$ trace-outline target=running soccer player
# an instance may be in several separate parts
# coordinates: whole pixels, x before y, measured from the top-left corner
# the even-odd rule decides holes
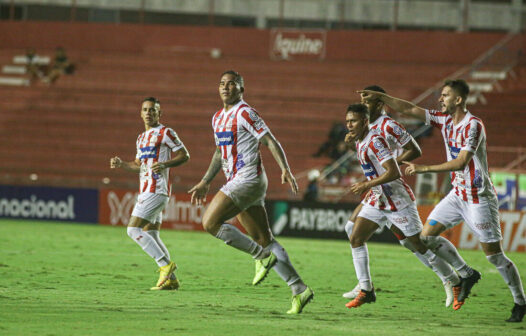
[[[346,117],[346,124],[350,134],[356,143],[357,155],[367,181],[355,183],[351,187],[352,193],[361,194],[370,189],[362,202],[363,206],[359,213],[350,237],[354,266],[361,290],[355,298],[345,305],[349,308],[356,308],[366,303],[376,302],[376,297],[369,270],[369,256],[366,243],[369,238],[379,227],[384,227],[387,221],[399,228],[418,252],[435,268],[445,277],[450,276],[454,272],[449,265],[439,258],[423,244],[420,238],[422,227],[412,191],[402,178],[399,168],[386,140],[381,136],[379,131],[374,129],[369,130],[369,113],[367,107],[362,104],[353,104],[348,107]]]
[[[367,106],[370,117],[369,129],[378,131],[382,137],[386,140],[393,155],[396,159],[397,164],[401,166],[403,161],[411,161],[421,156],[421,152],[420,148],[412,136],[406,130],[403,126],[387,115],[384,109],[384,103],[379,100],[366,100],[362,98],[362,103]],[[402,232],[396,226],[386,224],[397,238],[400,244],[408,249],[426,266],[430,268],[441,278],[446,294],[446,299],[445,304],[447,308],[453,303],[453,293],[452,286],[458,284],[459,280],[458,276],[453,272],[450,279],[441,277],[441,273],[432,267],[428,262],[412,245]],[[345,227],[346,233],[349,238],[352,232],[352,228],[363,205],[360,203],[355,209]],[[359,282],[352,290],[341,295],[348,299],[354,299],[360,292]],[[386,93],[384,89],[377,85],[372,85],[363,89]],[[346,142],[354,141],[348,133],[346,137]]]
[[[179,282],[174,273],[177,267],[175,263],[171,261],[170,254],[160,237],[160,229],[162,221],[162,212],[168,202],[171,189],[169,178],[169,168],[178,166],[189,160],[189,154],[184,145],[172,129],[160,124],[159,120],[162,113],[159,100],[153,97],[148,97],[143,100],[140,113],[146,130],[139,135],[136,144],[137,153],[135,161],[125,162],[116,156],[110,159],[110,168],[121,168],[128,171],[140,174],[140,192],[127,227],[127,233],[147,254],[155,260],[159,267],[160,276],[155,286],[150,290],[175,290],[179,288]]]
[[[463,221],[468,225],[478,238],[488,261],[496,267],[511,291],[514,301],[511,317],[505,321],[512,322],[521,322],[526,312],[526,298],[519,273],[515,265],[502,251],[501,242],[502,238],[498,210],[498,203],[496,193],[489,176],[487,160],[485,128],[480,118],[474,116],[466,108],[466,102],[469,92],[469,87],[463,79],[447,80],[443,85],[439,101],[441,111],[424,109],[404,100],[392,97],[385,94],[371,91],[360,91],[368,99],[379,99],[395,110],[404,114],[424,121],[439,129],[444,139],[447,156],[447,161],[437,165],[417,165],[408,163],[406,173],[410,175],[427,172],[451,172],[453,189],[439,203],[429,215],[423,231],[424,240],[431,249],[454,267],[462,278],[459,286],[454,287],[455,300],[453,307],[456,311],[463,305],[471,290],[481,277],[480,273],[467,265],[454,246],[446,239],[440,236],[441,233]]]
[[[314,295],[313,291],[304,283],[292,265],[287,252],[272,235],[264,206],[264,200],[268,182],[263,166],[259,149],[260,143],[268,147],[282,171],[281,182],[289,184],[293,192],[297,193],[298,187],[295,179],[291,172],[282,148],[258,113],[243,100],[244,81],[240,73],[230,70],[222,73],[219,84],[219,94],[224,107],[215,113],[212,119],[212,127],[214,132],[216,147],[209,168],[201,181],[189,190],[192,202],[199,205],[204,203],[212,181],[222,166],[227,182],[214,197],[203,215],[203,226],[207,232],[229,245],[250,255],[255,259],[256,271],[252,284],[257,286],[266,276],[272,267],[292,290],[292,307],[286,314],[299,314]],[[240,223],[247,231],[250,237],[244,234],[234,226],[224,222],[236,216]]]

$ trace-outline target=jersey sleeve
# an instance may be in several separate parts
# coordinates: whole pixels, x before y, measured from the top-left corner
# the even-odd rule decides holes
[[[447,115],[436,110],[425,110],[426,117],[426,121],[425,123],[426,125],[430,125],[436,127],[440,129],[442,128],[446,121]]]
[[[139,135],[136,141],[136,157],[134,158],[139,159],[140,159],[141,153],[140,154],[139,144],[139,140],[141,136],[142,135]]]
[[[459,150],[463,150],[471,152],[475,152],[479,145],[481,141],[483,128],[481,122],[473,118],[466,127],[464,131],[465,141],[462,148]]]
[[[377,158],[380,164],[382,164],[390,159],[394,159],[394,157],[391,152],[385,139],[379,136],[378,136],[374,138],[370,141],[369,148],[368,148],[370,152],[373,155]]]
[[[394,120],[389,120],[391,121],[387,122],[384,128],[384,134],[388,137],[392,139],[402,147],[411,141],[412,137],[403,126]]]
[[[244,110],[240,113],[239,121],[243,127],[257,139],[259,139],[269,132],[269,130],[267,126],[263,120],[259,115],[254,109],[249,108]]]
[[[166,146],[170,148],[172,152],[174,152],[180,149],[185,147],[181,140],[179,138],[177,134],[173,129],[169,128],[167,128],[165,133],[164,142]]]

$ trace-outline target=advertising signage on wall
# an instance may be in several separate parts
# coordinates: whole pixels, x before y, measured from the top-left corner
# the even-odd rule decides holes
[[[4,186],[0,186],[0,218],[6,218],[29,219],[94,223],[98,223],[98,190],[94,189],[78,189],[43,187]]]
[[[275,235],[301,237],[339,239],[348,239],[346,235],[345,226],[354,209],[357,205],[355,204],[310,203],[295,201],[266,201],[266,205],[271,228]],[[370,241],[392,242],[396,243],[397,239],[388,229],[383,230],[379,230],[371,237]]]
[[[99,213],[100,223],[110,225],[127,225],[137,198],[138,192],[134,190],[122,189],[100,189]],[[185,193],[180,193],[176,194],[172,194],[168,203],[163,213],[163,228],[168,228],[186,230],[203,230],[202,225],[202,218],[204,213],[205,207],[191,204],[190,199],[190,195]]]
[[[272,29],[270,33],[270,55],[271,59],[279,60],[306,59],[304,58],[317,59],[324,59],[326,54],[326,31],[322,30],[308,30],[286,29]]]

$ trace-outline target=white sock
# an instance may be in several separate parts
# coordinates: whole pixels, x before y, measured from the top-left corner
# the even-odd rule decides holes
[[[150,230],[146,231],[156,242],[161,249],[164,253],[167,258],[167,259],[171,260],[170,254],[168,250],[163,242],[160,237],[160,231],[158,230]]]
[[[153,238],[148,234],[144,232],[141,228],[137,227],[128,227],[127,230],[129,237],[133,239],[150,257],[154,258],[157,263],[160,267],[165,266],[169,264],[169,259],[165,255],[165,254]]]
[[[234,226],[226,223],[222,224],[216,236],[219,239],[223,240],[226,244],[251,255],[256,259],[260,259],[263,254],[263,247],[258,244],[257,243]],[[266,256],[262,256],[264,257],[268,256],[268,253]]]
[[[355,223],[351,221],[349,220],[348,220],[345,226],[345,230],[347,234],[348,239],[351,235],[354,224]]]
[[[450,264],[453,268],[457,270],[460,276],[465,278],[469,276],[473,273],[473,269],[467,265],[463,259],[458,253],[457,249],[455,247],[450,241],[443,237],[439,236],[425,236],[427,237],[422,237],[422,241],[426,244],[426,246],[434,252],[437,256],[445,261]]]
[[[278,261],[273,268],[276,273],[290,286],[294,284],[300,287],[305,286],[300,277],[294,268],[285,249],[274,239],[268,246],[264,248],[268,253],[273,252],[276,256]],[[294,291],[294,287],[291,287],[293,291]]]
[[[369,258],[367,246],[365,243],[364,245],[356,248],[351,248],[356,275],[358,279],[360,286],[361,290],[372,291],[372,285],[369,267]]]
[[[170,254],[168,250],[163,242],[160,237],[160,231],[158,230],[148,230],[147,233],[153,238],[164,253],[166,258],[169,260],[171,260]],[[175,271],[170,277],[172,280],[176,278]]]
[[[457,285],[460,281],[455,271],[451,268],[452,267],[440,258],[435,255],[432,251],[428,249],[424,254],[419,254],[423,256],[429,263],[433,271],[439,276],[443,283],[450,281],[453,285]]]
[[[488,261],[495,265],[497,269],[508,286],[514,298],[514,302],[520,305],[526,304],[526,299],[519,272],[514,263],[502,252],[493,255],[487,256]]]

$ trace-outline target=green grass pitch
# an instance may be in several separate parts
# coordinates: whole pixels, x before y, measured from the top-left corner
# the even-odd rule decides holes
[[[371,271],[377,291],[377,302],[350,311],[343,305],[348,301],[340,296],[356,284],[348,243],[342,241],[278,238],[288,251],[293,263],[306,283],[315,290],[315,298],[299,316],[289,316],[284,313],[290,308],[290,290],[273,271],[259,287],[251,286],[254,264],[250,257],[201,232],[164,231],[162,237],[179,267],[177,274],[183,284],[179,291],[149,291],[157,278],[155,263],[127,236],[125,228],[45,222],[2,220],[0,243],[0,335],[296,335],[526,335],[526,321],[512,325],[503,321],[509,317],[513,303],[508,289],[495,269],[480,251],[461,251],[466,261],[481,271],[483,278],[474,288],[471,296],[459,312],[445,307],[443,288],[438,278],[407,251],[396,245],[370,243]],[[518,267],[524,282],[526,271],[526,253],[508,253]]]

